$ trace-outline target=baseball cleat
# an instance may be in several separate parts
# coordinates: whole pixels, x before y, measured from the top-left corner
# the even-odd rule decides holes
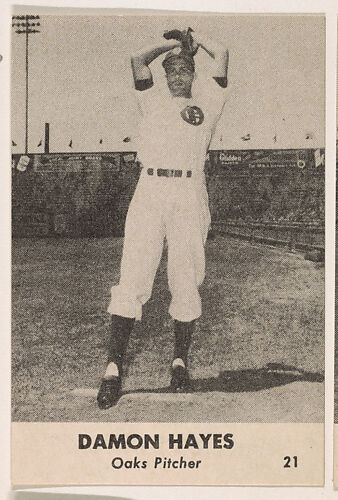
[[[101,385],[98,393],[97,398],[98,405],[100,409],[107,409],[115,405],[119,399],[121,395],[121,387],[122,385],[120,377],[112,377],[108,379],[102,379]]]
[[[172,374],[170,386],[173,391],[176,392],[181,392],[185,391],[188,387],[190,381],[188,372],[186,368],[182,366],[178,365],[172,369]]]

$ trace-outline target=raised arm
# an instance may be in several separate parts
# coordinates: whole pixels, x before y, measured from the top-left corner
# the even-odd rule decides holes
[[[228,49],[227,49],[217,42],[208,38],[197,32],[192,33],[194,42],[200,47],[205,50],[210,57],[214,59],[213,70],[213,75],[212,75],[215,80],[221,87],[226,88],[228,83],[227,78],[229,58],[229,53]]]
[[[153,80],[151,71],[149,67],[149,64],[160,55],[176,47],[180,46],[180,42],[175,40],[161,40],[160,44],[158,44],[144,48],[139,52],[131,56],[131,63],[135,87],[138,90],[145,90],[149,88],[153,85]]]

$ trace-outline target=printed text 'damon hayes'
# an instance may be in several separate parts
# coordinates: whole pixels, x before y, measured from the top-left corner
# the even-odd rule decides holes
[[[99,433],[93,436],[84,433],[78,434],[78,449],[84,450],[89,449],[160,449],[160,445],[168,449],[232,449],[234,445],[233,433],[219,434],[183,434],[179,433],[175,434],[168,434],[166,441],[161,443],[160,434],[154,434],[153,435],[147,434],[141,435],[136,433],[132,434],[112,434],[104,435]]]

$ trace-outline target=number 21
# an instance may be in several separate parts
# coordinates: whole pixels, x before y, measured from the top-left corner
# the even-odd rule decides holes
[[[289,456],[285,456],[283,460],[284,460],[284,468],[292,468],[290,467],[297,468],[298,466],[298,457],[296,456],[291,457]]]

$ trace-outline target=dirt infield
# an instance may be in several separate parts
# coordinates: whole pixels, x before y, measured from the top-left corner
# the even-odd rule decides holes
[[[201,291],[204,311],[198,322],[189,358],[192,386],[188,394],[170,395],[168,387],[173,346],[172,321],[168,314],[169,294],[167,290],[166,258],[164,254],[156,279],[152,298],[144,308],[143,321],[135,326],[127,354],[123,396],[115,408],[101,412],[96,406],[95,395],[105,363],[105,349],[109,320],[106,310],[111,285],[118,280],[122,239],[22,239],[13,241],[12,415],[14,421],[143,421],[294,422],[321,422],[324,415],[324,270],[321,265],[305,261],[302,255],[217,236],[207,242],[207,275]]]

